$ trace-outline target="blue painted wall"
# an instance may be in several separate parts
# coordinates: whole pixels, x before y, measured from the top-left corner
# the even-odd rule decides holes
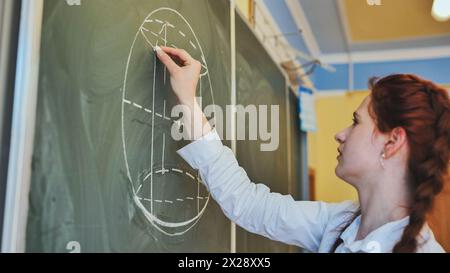
[[[369,63],[360,63],[354,64],[354,90],[366,90],[369,78],[375,76],[384,76],[397,73],[407,73],[416,74],[419,76],[439,84],[450,84],[450,58],[441,58],[437,59],[418,60],[402,61],[385,62]],[[331,64],[338,70],[334,73],[329,72],[320,68],[319,67],[311,78],[319,91],[334,90],[345,90],[349,88],[348,80],[349,78],[348,64]]]

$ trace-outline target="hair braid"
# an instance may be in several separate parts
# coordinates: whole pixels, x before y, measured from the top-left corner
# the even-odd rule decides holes
[[[412,148],[409,163],[409,171],[411,175],[412,188],[415,189],[413,193],[413,202],[410,209],[410,216],[409,223],[404,230],[401,239],[394,247],[393,252],[416,252],[419,246],[418,237],[422,228],[426,221],[427,214],[432,208],[434,197],[442,190],[444,181],[443,178],[448,170],[450,140],[449,136],[450,128],[450,117],[449,100],[447,91],[431,83],[412,76],[412,79],[424,86],[424,90],[427,94],[430,108],[435,117],[430,129],[435,129],[428,132],[421,132],[430,135],[429,142],[414,143],[414,136],[412,136],[413,145],[422,145],[422,149],[416,149]],[[422,140],[427,138],[421,138]]]

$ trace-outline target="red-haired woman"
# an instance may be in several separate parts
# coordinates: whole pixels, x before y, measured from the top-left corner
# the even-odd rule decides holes
[[[443,177],[448,170],[450,138],[450,105],[447,90],[413,75],[394,75],[370,81],[370,94],[354,113],[353,124],[335,135],[338,144],[338,164],[335,171],[337,176],[356,188],[359,199],[358,205],[350,201],[334,204],[321,202],[295,201],[291,197],[273,193],[265,185],[252,183],[245,172],[238,164],[232,151],[223,145],[215,130],[211,129],[195,98],[201,65],[183,50],[165,47],[156,49],[159,58],[167,67],[171,75],[171,84],[180,103],[191,110],[191,114],[184,117],[186,129],[195,124],[197,129],[190,132],[191,139],[196,140],[177,152],[194,168],[199,170],[205,184],[226,215],[234,222],[247,230],[281,242],[299,246],[313,252],[444,252],[426,223],[426,215],[432,206],[433,200],[443,187]],[[181,66],[174,62],[171,57],[181,60]]]

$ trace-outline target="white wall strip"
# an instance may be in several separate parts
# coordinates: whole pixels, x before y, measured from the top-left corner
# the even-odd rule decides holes
[[[370,51],[356,52],[351,53],[354,64],[355,63],[374,63],[394,61],[401,61],[422,60],[427,59],[446,58],[450,57],[450,46],[441,46],[439,47],[413,48],[402,49]],[[345,52],[341,54],[325,54],[321,55],[320,59],[327,63],[336,64],[343,64],[348,63],[348,56]]]

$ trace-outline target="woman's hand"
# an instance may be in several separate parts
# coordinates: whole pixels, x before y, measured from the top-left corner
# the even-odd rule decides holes
[[[182,120],[189,140],[196,140],[209,133],[212,129],[201,108],[196,100],[196,91],[198,82],[200,78],[201,64],[190,56],[185,50],[166,47],[156,47],[155,49],[158,57],[162,63],[166,66],[170,74],[172,88],[178,99],[179,103],[185,107],[183,114]]]
[[[185,50],[166,47],[155,47],[156,53],[161,62],[166,66],[170,74],[170,77],[172,88],[180,103],[184,105],[191,105],[195,100],[198,81],[200,77],[201,63],[190,56]]]

